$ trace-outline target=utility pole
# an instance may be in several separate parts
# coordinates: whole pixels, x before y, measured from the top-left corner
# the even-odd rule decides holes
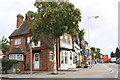
[[[92,17],[88,17],[88,43],[89,49],[90,47],[90,36],[89,31],[90,33],[89,28],[89,19],[94,18],[98,18],[100,16],[90,16]],[[90,61],[90,69],[92,66],[92,60],[91,59],[92,59],[91,57]],[[90,48],[89,50],[89,54],[87,55],[90,55],[92,57],[91,50]]]

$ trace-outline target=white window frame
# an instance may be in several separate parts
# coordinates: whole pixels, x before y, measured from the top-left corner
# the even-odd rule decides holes
[[[21,44],[21,39],[15,39],[15,45],[17,45]]]
[[[68,43],[68,36],[65,36],[65,42]]]
[[[54,61],[54,54],[53,51],[50,51],[50,61]],[[52,56],[53,58],[53,59],[51,58]]]
[[[31,37],[27,37],[27,43],[30,43]]]
[[[13,60],[17,60],[22,61],[24,60],[23,55],[24,54],[10,54],[9,57],[9,59]],[[18,59],[20,58],[21,55],[21,59]],[[19,58],[17,57],[19,56]]]
[[[41,41],[38,41],[38,44],[35,46],[34,42],[32,42],[32,47],[40,47],[41,45]]]

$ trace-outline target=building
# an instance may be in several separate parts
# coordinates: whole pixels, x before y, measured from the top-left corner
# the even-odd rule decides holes
[[[51,47],[51,43],[50,38],[49,40],[47,36],[40,36],[40,41],[38,41],[38,45],[36,47],[32,41],[32,38],[29,32],[29,30],[31,27],[31,25],[29,25],[27,19],[24,21],[23,20],[23,16],[19,14],[18,16],[17,14],[17,21],[16,30],[9,36],[10,42],[9,52],[7,56],[7,58],[12,59],[23,61],[25,62],[25,68],[26,70],[30,70],[30,49],[29,44],[30,44],[34,45],[32,47],[32,69],[35,70],[53,70],[53,61],[51,55],[52,54]]]
[[[24,64],[26,70],[30,70],[31,59],[30,52],[30,44],[32,44],[32,70],[36,71],[52,71],[54,66],[54,55],[52,49],[51,49],[52,47],[50,38],[46,35],[41,35],[38,42],[38,44],[36,47],[32,41],[32,38],[30,33],[29,30],[32,27],[28,22],[26,18],[24,22],[23,20],[23,16],[19,14],[18,16],[17,14],[17,19],[16,28],[14,32],[9,36],[10,41],[10,45],[8,55],[7,53],[6,58],[11,59],[13,59],[23,61],[25,62],[25,66]],[[75,40],[72,40],[72,36],[66,32],[65,32],[63,36],[59,37],[61,38],[57,40],[56,49],[56,58],[57,70],[67,69],[72,68],[76,68],[76,63],[77,59],[76,56],[78,55],[80,47],[73,41]]]

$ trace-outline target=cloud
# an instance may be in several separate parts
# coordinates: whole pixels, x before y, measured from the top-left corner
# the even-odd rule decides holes
[[[88,40],[87,37],[88,39],[87,33],[88,35],[88,25],[90,28],[90,32],[91,46],[93,46],[101,48],[101,52],[104,53],[111,53],[109,52],[114,51],[117,46],[118,42],[117,43],[118,36],[118,32],[117,34],[118,28],[118,24],[117,26],[118,21],[117,16],[118,18],[118,13],[117,9],[118,1],[120,0],[68,0],[71,2],[78,8],[79,8],[82,14],[82,20],[80,24],[80,28],[84,28],[86,32],[85,39]],[[23,15],[25,15],[26,12],[30,10],[35,11],[36,11],[36,8],[34,6],[34,1],[36,0],[1,0],[0,5],[1,18],[0,19],[0,35],[7,37],[15,30],[16,26],[16,15],[20,13]],[[93,18],[89,20],[89,25],[88,22],[88,17],[93,16],[97,16],[95,15],[101,16],[97,19],[95,19]]]

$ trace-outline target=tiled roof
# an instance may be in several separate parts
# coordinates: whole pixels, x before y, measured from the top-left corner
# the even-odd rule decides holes
[[[29,30],[32,26],[29,24],[27,20],[25,20],[21,26],[19,26],[21,27],[17,29],[9,36],[10,38],[13,37],[22,35],[29,34]],[[46,47],[52,48],[52,46],[51,41],[47,35],[45,36],[46,35],[42,35],[41,37],[46,45],[48,46]],[[19,51],[18,50],[19,54],[21,52],[20,49],[18,49]],[[16,50],[17,52],[17,49],[15,49]],[[13,50],[12,52],[14,52]]]
[[[19,36],[20,35],[29,34],[29,30],[31,27],[32,26],[28,23],[27,19],[26,21],[24,21],[22,25],[21,24],[20,28],[16,29],[9,37]]]

